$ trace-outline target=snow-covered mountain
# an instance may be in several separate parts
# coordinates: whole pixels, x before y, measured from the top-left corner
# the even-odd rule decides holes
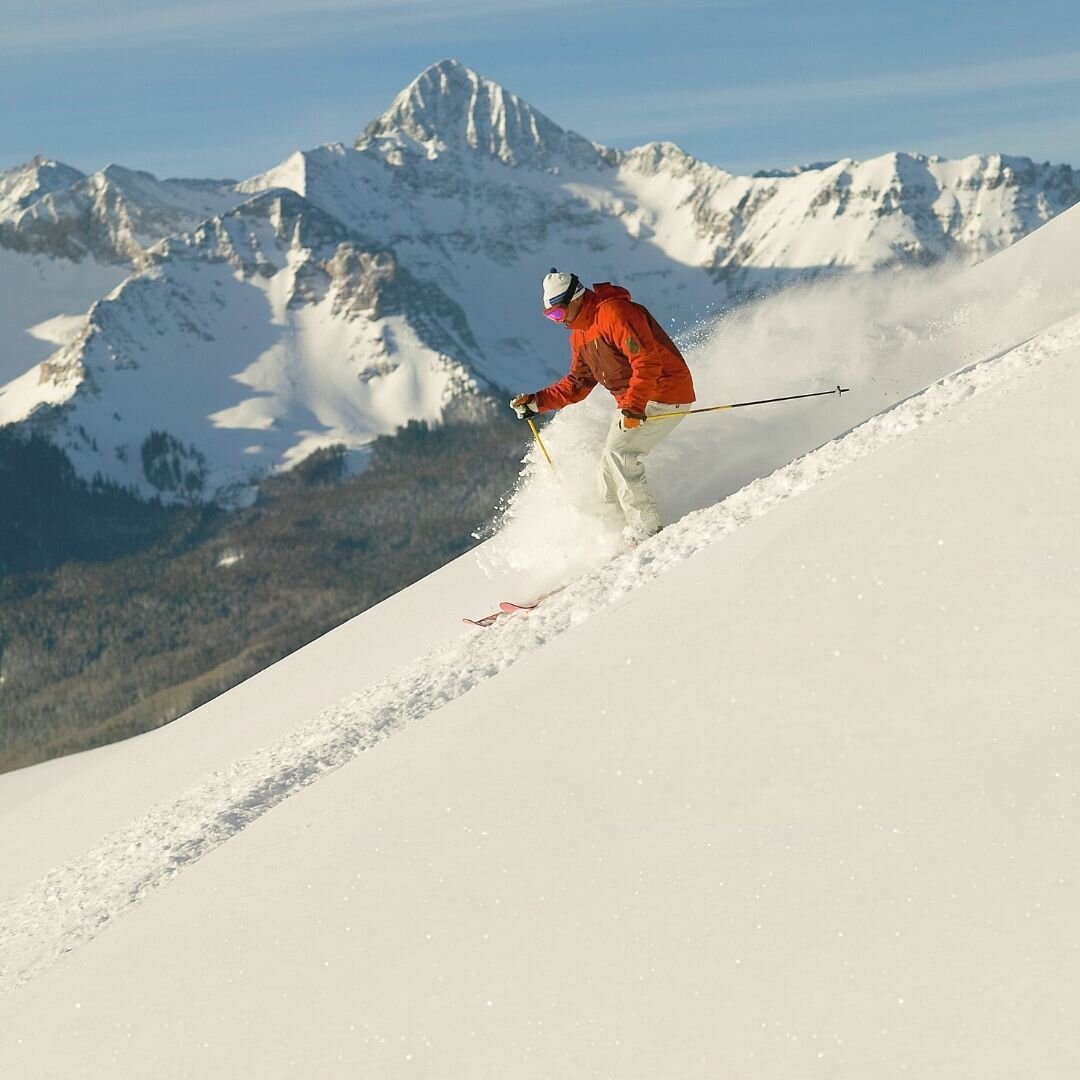
[[[111,165],[89,176],[39,156],[23,167],[0,173],[0,245],[11,249],[78,261],[89,256],[103,262],[140,264],[146,248],[167,235],[191,229],[205,219],[230,209],[243,200],[233,181],[197,180],[158,180],[150,174]]]
[[[127,258],[135,273],[82,317],[77,310],[34,311],[30,325],[15,307],[6,315],[5,338],[23,337],[13,357],[26,359],[25,331],[62,348],[0,389],[0,423],[30,423],[65,447],[84,476],[96,474],[168,497],[213,497],[333,442],[357,449],[409,419],[442,419],[456,411],[470,413],[488,389],[532,389],[560,374],[566,362],[560,332],[537,318],[538,281],[550,265],[571,266],[589,280],[619,280],[685,336],[711,314],[765,289],[821,275],[958,259],[971,264],[1012,243],[1080,198],[1080,181],[1072,169],[996,155],[953,161],[899,153],[860,163],[848,161],[753,177],[736,177],[662,142],[626,152],[600,146],[559,126],[519,98],[452,60],[423,71],[355,141],[296,153],[268,172],[244,182],[163,181],[112,167],[90,178],[41,159],[0,177],[0,258],[111,266]],[[369,296],[366,266],[393,267],[394,311],[355,299]],[[169,466],[146,465],[146,447],[169,447]],[[266,226],[278,205],[292,231]],[[305,246],[313,232],[323,239],[316,251]]]
[[[113,165],[90,176],[39,156],[24,166],[0,172],[0,386],[21,375],[75,338],[84,325],[87,309],[146,262],[146,250],[164,236],[191,229],[204,220],[238,205],[245,198],[230,181],[158,180],[144,172],[135,172]],[[43,377],[42,404],[50,400],[50,390]]]
[[[337,220],[287,190],[272,190],[250,198],[237,208],[149,250],[146,267],[92,308],[77,337],[38,367],[8,385],[0,396],[0,419],[24,416],[35,430],[49,435],[89,472],[93,466],[118,479],[136,480],[166,496],[234,495],[275,467],[290,465],[322,447],[340,443],[356,450],[375,434],[390,434],[413,418],[436,422],[453,415],[480,415],[475,381],[459,360],[475,348],[461,309],[436,289],[415,280],[388,251],[370,249]]]
[[[765,375],[788,334],[869,330],[887,314],[904,326],[877,367],[884,382],[928,349],[951,368],[904,394],[867,378],[842,402],[787,404],[686,421],[649,461],[671,525],[637,549],[608,560],[571,485],[594,459],[599,432],[588,403],[560,415],[547,430],[560,473],[532,459],[503,530],[483,546],[170,726],[133,740],[0,778],[0,1057],[10,1077],[132,1078],[459,1077],[877,1077],[1071,1078],[1080,1059],[1077,848],[1080,477],[1075,464],[1080,385],[1080,210],[1072,210],[999,255],[963,272],[826,282],[768,299],[690,350],[706,381],[727,371],[733,340]],[[763,417],[846,408],[881,394],[872,418],[845,431],[848,414],[832,414],[836,436],[717,503],[699,477],[727,469],[728,439],[773,442]],[[532,613],[474,632],[458,619],[554,584],[566,586]]]
[[[10,230],[26,209],[55,192],[62,191],[80,183],[87,178],[78,170],[38,155],[24,166],[0,172],[0,221],[4,221],[5,231]]]

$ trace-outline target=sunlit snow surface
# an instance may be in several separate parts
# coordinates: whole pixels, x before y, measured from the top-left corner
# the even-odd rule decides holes
[[[793,293],[718,327],[691,350],[703,404],[848,383],[851,395],[689,418],[649,461],[670,526],[656,539],[615,557],[583,494],[606,415],[602,399],[563,414],[543,432],[559,475],[533,454],[502,531],[481,548],[179,722],[137,740],[0,779],[0,863],[6,870],[0,918],[0,1056],[12,1076],[752,1077],[1070,1077],[1080,1057],[1077,852],[1080,610],[1080,478],[1076,458],[1080,371],[1080,278],[1072,260],[1080,218],[1074,212],[960,278],[902,278]],[[558,583],[567,587],[533,613],[475,632],[458,620]],[[814,361],[791,371],[789,350]]]

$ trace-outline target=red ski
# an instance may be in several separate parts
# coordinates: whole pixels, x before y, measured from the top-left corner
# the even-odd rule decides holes
[[[500,602],[500,610],[496,612],[479,619],[464,618],[463,622],[469,625],[488,628],[502,616],[532,611],[546,598],[542,597],[528,604],[519,604],[508,601]]]
[[[490,626],[501,616],[506,612],[501,610],[479,619],[473,619],[467,617],[463,618],[463,622],[469,625],[485,628]]]
[[[513,602],[505,601],[501,602],[499,606],[502,612],[508,614],[531,611],[539,606],[541,600],[537,600],[527,604],[518,604]]]

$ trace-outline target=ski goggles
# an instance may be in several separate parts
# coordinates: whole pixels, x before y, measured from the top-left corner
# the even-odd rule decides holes
[[[567,316],[569,307],[577,291],[580,287],[580,282],[577,276],[572,274],[568,287],[564,292],[551,298],[551,302],[543,311],[544,317],[556,323],[564,322]]]

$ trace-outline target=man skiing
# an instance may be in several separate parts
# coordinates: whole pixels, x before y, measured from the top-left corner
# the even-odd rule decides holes
[[[619,409],[612,421],[600,459],[596,481],[597,492],[604,503],[619,507],[626,521],[625,534],[631,541],[642,540],[663,528],[646,481],[642,459],[684,418],[679,416],[646,422],[650,415],[688,410],[695,398],[692,376],[679,350],[645,307],[632,301],[627,289],[604,282],[587,289],[575,275],[552,269],[543,280],[544,316],[570,330],[571,365],[568,374],[556,383],[534,393],[518,394],[509,404],[521,420],[536,413],[556,410],[584,399],[598,383],[610,391]]]

